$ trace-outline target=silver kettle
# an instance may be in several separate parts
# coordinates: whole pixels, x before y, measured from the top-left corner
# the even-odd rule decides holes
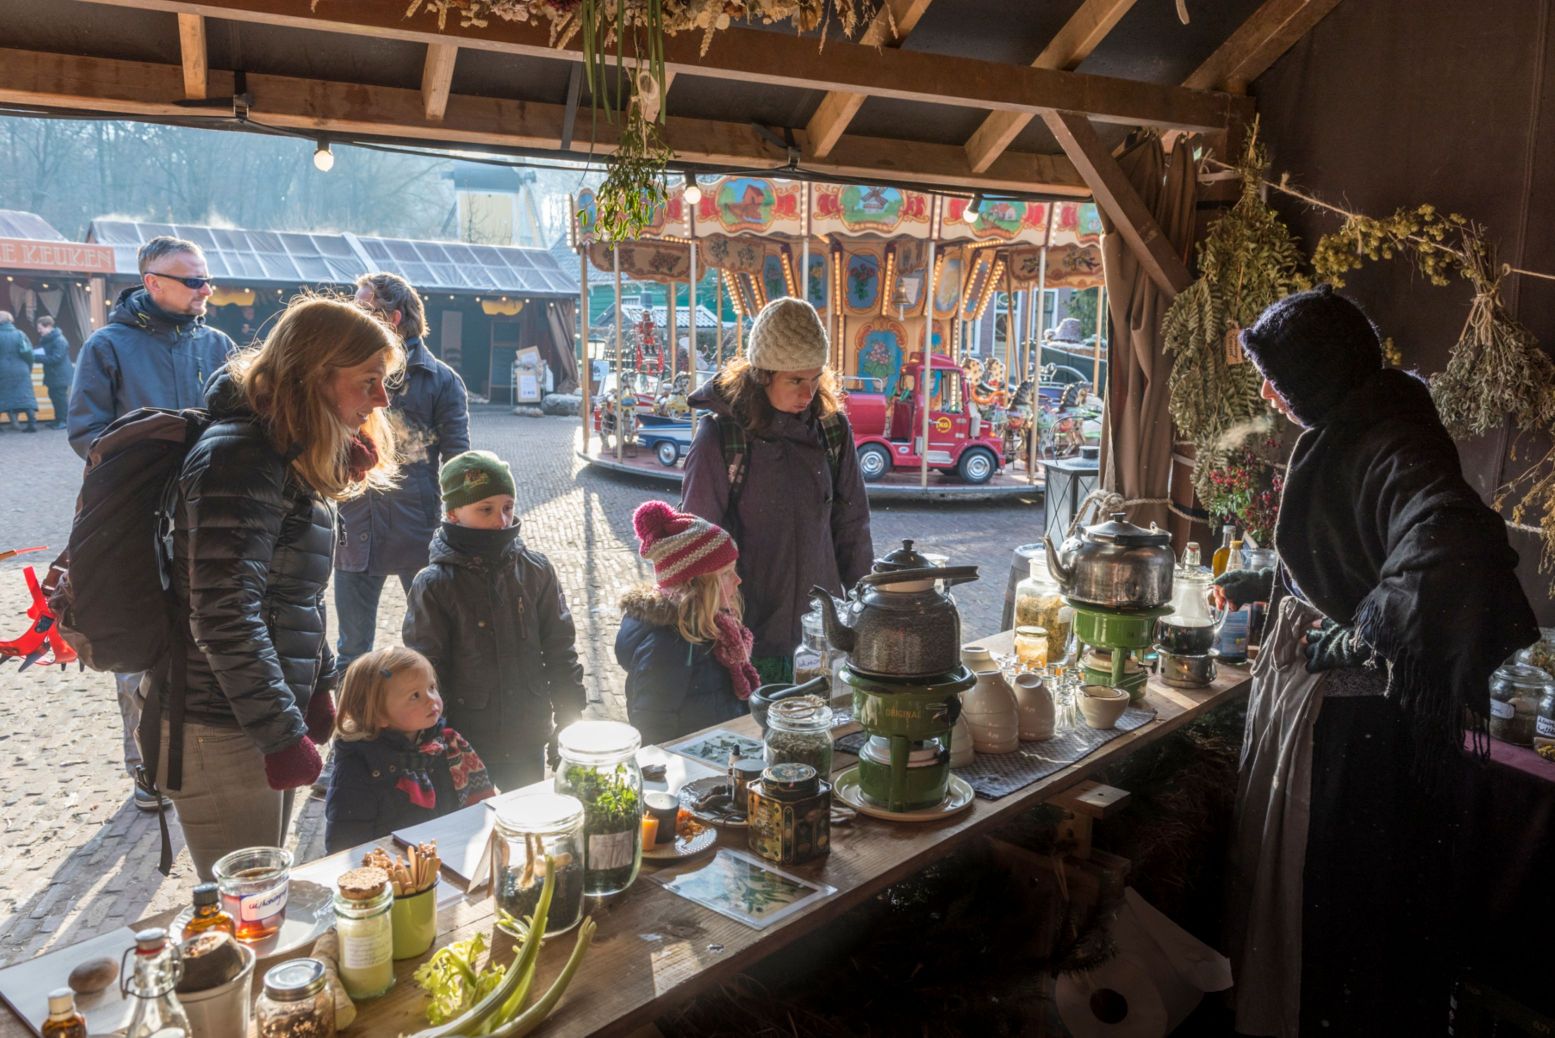
[[[1148,530],[1128,522],[1124,512],[1113,512],[1110,521],[1086,527],[1078,536],[1071,536],[1058,548],[1050,536],[1045,539],[1048,568],[1072,602],[1111,609],[1126,610],[1150,610],[1169,603],[1172,597],[1172,579],[1175,562],[1168,534],[1153,525]]]

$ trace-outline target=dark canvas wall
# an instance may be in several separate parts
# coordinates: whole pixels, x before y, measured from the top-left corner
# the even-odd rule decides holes
[[[1266,139],[1272,147],[1275,175],[1290,172],[1296,184],[1323,198],[1375,216],[1426,202],[1484,223],[1499,246],[1504,263],[1555,274],[1555,0],[1345,0],[1254,85]],[[1470,292],[1461,280],[1446,288],[1431,286],[1398,260],[1369,265],[1349,278],[1345,291],[1357,298],[1402,351],[1406,365],[1427,374],[1441,370],[1464,321]],[[1487,497],[1544,450],[1544,443],[1516,442],[1503,433],[1459,443],[1468,479]],[[1555,346],[1555,283],[1519,277],[1506,281],[1504,296],[1515,314],[1548,350]],[[1530,534],[1514,533],[1512,542],[1523,558],[1522,579],[1543,624],[1555,624],[1550,574],[1537,574],[1538,542]],[[1334,217],[1317,213],[1275,195],[1273,199],[1309,251],[1318,236],[1338,226]]]

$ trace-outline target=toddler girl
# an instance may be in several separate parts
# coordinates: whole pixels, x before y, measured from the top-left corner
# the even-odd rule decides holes
[[[494,789],[480,758],[460,734],[443,722],[443,704],[430,663],[415,650],[398,647],[369,652],[353,661],[339,687],[335,728],[334,766],[326,799],[326,852],[333,853],[443,815],[493,795]]]

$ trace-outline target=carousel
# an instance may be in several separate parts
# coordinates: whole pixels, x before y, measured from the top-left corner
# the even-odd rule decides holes
[[[1055,330],[1039,332],[1044,295],[1056,288],[1103,291],[1098,214],[1093,204],[947,196],[880,186],[827,184],[732,175],[701,183],[687,174],[640,238],[613,246],[594,233],[594,197],[587,189],[577,198],[570,238],[585,274],[589,265],[614,277],[614,323],[598,338],[610,375],[590,388],[581,455],[592,463],[678,481],[696,418],[686,404],[687,395],[743,349],[748,322],[771,298],[804,297],[816,307],[828,329],[861,464],[872,497],[914,490],[934,496],[1025,494],[1044,481],[1046,462],[1093,454],[1099,438],[1104,345],[1099,330],[1090,343],[1075,338],[1073,318],[1058,324],[1067,352],[1053,352]],[[650,309],[629,318],[619,300],[622,278],[667,285],[670,304],[660,323]],[[689,285],[689,315],[676,312],[674,288]],[[710,304],[718,319],[708,329],[691,317]],[[696,296],[712,271],[712,300]]]

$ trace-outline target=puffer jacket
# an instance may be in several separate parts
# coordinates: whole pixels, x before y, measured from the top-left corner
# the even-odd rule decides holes
[[[10,321],[0,325],[0,411],[35,411],[38,406],[31,373],[34,361],[33,346],[22,332]]]
[[[468,393],[459,375],[429,351],[422,339],[406,340],[406,370],[403,384],[391,396],[390,409],[401,423],[407,451],[398,487],[388,492],[373,491],[340,505],[340,544],[336,559],[337,568],[345,572],[363,572],[380,576],[416,573],[428,563],[428,544],[437,529],[443,514],[438,476],[442,463],[469,449]]]
[[[552,737],[553,725],[562,726],[578,718],[587,703],[575,644],[576,630],[554,569],[544,555],[524,547],[517,525],[501,530],[477,530],[444,523],[432,540],[429,565],[416,576],[408,598],[403,630],[403,644],[427,656],[435,669],[448,723],[465,736],[494,775],[504,775]]]
[[[144,288],[134,287],[122,291],[109,315],[108,323],[88,337],[80,352],[70,393],[66,435],[77,454],[86,459],[92,442],[114,420],[143,406],[176,409],[204,407],[206,383],[226,362],[235,345],[225,333],[206,324],[203,318],[168,314],[155,305]]]
[[[43,364],[43,377],[45,385],[51,389],[69,389],[73,379],[74,367],[70,358],[70,346],[60,329],[56,326],[40,339],[38,346],[44,353]],[[64,420],[65,415],[58,415],[58,420]]]
[[[213,379],[206,402],[214,420],[190,450],[179,474],[174,539],[173,590],[189,609],[191,642],[187,650],[186,719],[205,724],[240,728],[267,754],[296,744],[306,732],[304,717],[313,690],[333,684],[334,661],[325,639],[324,590],[331,573],[335,517],[333,505],[312,492],[277,450],[225,371]]]
[[[811,608],[810,591],[817,584],[838,596],[869,571],[873,561],[869,503],[854,450],[843,449],[835,481],[818,422],[809,411],[800,415],[780,414],[763,437],[750,436],[746,478],[738,503],[738,524],[727,516],[730,486],[718,422],[736,420],[714,384],[707,385],[691,396],[691,405],[709,409],[718,420],[701,422],[685,463],[682,509],[731,530],[741,548],[738,566],[746,607],[745,622],[755,635],[754,656],[789,656],[801,641],[801,616]]]
[[[621,600],[623,618],[615,643],[616,662],[626,671],[626,705],[630,723],[640,731],[644,744],[663,743],[692,732],[745,715],[748,705],[737,698],[728,670],[712,656],[712,644],[691,644],[684,639],[677,628],[677,606],[650,584],[630,590]]]

